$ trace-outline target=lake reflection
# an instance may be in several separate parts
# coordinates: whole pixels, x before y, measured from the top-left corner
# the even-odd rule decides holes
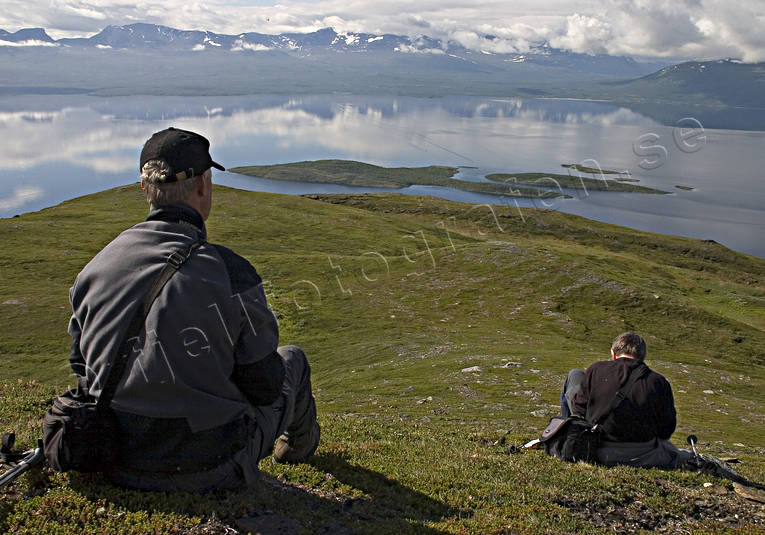
[[[165,97],[98,98],[83,96],[28,96],[0,98],[0,132],[5,142],[0,147],[0,218],[41,208],[65,199],[138,180],[137,162],[142,143],[154,132],[171,125],[204,133],[211,141],[213,157],[227,167],[331,158],[358,160],[385,166],[418,166],[436,164],[478,168],[463,170],[462,178],[478,180],[488,172],[562,172],[560,163],[580,162],[628,172],[642,184],[674,193],[662,196],[609,193],[578,194],[576,199],[551,203],[552,208],[641,229],[716,240],[738,250],[765,257],[765,245],[761,237],[765,229],[764,132],[709,130],[691,141],[697,143],[692,152],[676,140],[678,129],[668,128],[629,110],[595,102],[561,100],[458,97],[434,99],[332,95],[328,96]],[[359,189],[262,180],[215,172],[215,182],[243,188],[288,193],[355,191]],[[405,193],[430,194],[468,202],[515,203],[507,199],[438,188],[412,187]],[[696,188],[691,191],[675,189],[676,184]],[[534,205],[531,200],[522,200],[518,206]]]

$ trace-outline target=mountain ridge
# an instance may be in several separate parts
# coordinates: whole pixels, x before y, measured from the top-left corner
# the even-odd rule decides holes
[[[616,86],[620,86],[629,91],[635,91],[644,94],[654,93],[657,98],[682,102],[691,94],[703,94],[706,99],[719,101],[733,107],[760,108],[765,107],[762,95],[765,88],[765,63],[747,64],[731,58],[712,61],[691,61],[665,67],[658,71],[633,80],[621,82],[605,82]]]
[[[630,57],[581,54],[553,48],[547,43],[537,43],[531,52],[496,53],[489,50],[473,50],[453,41],[444,41],[425,36],[410,37],[392,34],[340,33],[329,27],[310,33],[265,34],[250,32],[231,35],[199,30],[179,30],[166,26],[138,23],[125,26],[109,26],[88,38],[52,40],[42,28],[26,29],[11,33],[0,29],[0,95],[81,93],[104,96],[145,94],[160,95],[327,94],[336,92],[363,95],[397,95],[427,98],[460,95],[507,98],[554,98],[595,100],[629,108],[666,125],[675,125],[684,118],[693,117],[706,127],[765,131],[765,63],[747,64],[734,59],[686,62],[677,64],[640,62]],[[488,48],[495,36],[487,35],[482,41]],[[152,74],[159,71],[166,75],[160,78]]]
[[[43,43],[61,47],[112,49],[131,49],[197,52],[219,50],[235,52],[258,52],[281,51],[300,55],[333,52],[381,52],[407,54],[451,55],[470,60],[473,55],[492,56],[504,63],[527,63],[550,67],[569,67],[574,65],[605,74],[635,76],[647,74],[667,65],[666,61],[639,62],[628,56],[593,55],[577,53],[551,47],[547,42],[538,43],[529,50],[506,53],[470,49],[452,40],[443,40],[422,35],[412,37],[386,33],[370,33],[338,32],[329,27],[308,33],[267,34],[252,32],[225,34],[202,30],[181,30],[167,26],[145,23],[135,23],[127,25],[110,25],[90,37],[53,39],[42,28],[24,29],[12,33],[0,29],[0,40],[28,46],[38,46]],[[495,40],[495,36],[487,35],[484,40],[491,42]]]

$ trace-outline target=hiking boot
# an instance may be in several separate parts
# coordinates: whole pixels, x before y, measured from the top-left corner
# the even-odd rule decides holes
[[[314,422],[312,429],[303,436],[294,436],[283,434],[277,439],[274,448],[273,458],[275,462],[282,464],[294,464],[302,462],[315,453],[319,443],[320,435],[320,428],[318,422]]]

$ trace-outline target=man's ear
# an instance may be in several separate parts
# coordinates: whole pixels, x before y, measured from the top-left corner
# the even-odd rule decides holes
[[[612,347],[611,352],[612,360],[616,360],[616,356],[614,351]]]
[[[144,191],[146,190],[146,185],[144,179],[142,178],[140,182],[141,189]]]
[[[195,193],[200,197],[205,197],[207,185],[204,176],[200,177],[196,181]]]

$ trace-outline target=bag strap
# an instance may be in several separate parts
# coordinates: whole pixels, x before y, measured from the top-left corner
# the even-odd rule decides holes
[[[196,241],[184,250],[176,251],[170,254],[161,272],[144,298],[128,328],[116,356],[111,359],[106,365],[106,375],[105,384],[97,401],[97,408],[101,410],[108,408],[115,393],[118,385],[127,367],[129,357],[132,352],[132,341],[139,336],[140,331],[155,300],[165,285],[179,269],[189,258],[194,251],[204,243],[203,241]]]
[[[603,422],[607,416],[617,408],[629,394],[637,380],[641,377],[648,371],[648,367],[642,362],[632,369],[625,384],[617,391],[613,400],[608,410],[598,418],[595,424],[599,424]]]

